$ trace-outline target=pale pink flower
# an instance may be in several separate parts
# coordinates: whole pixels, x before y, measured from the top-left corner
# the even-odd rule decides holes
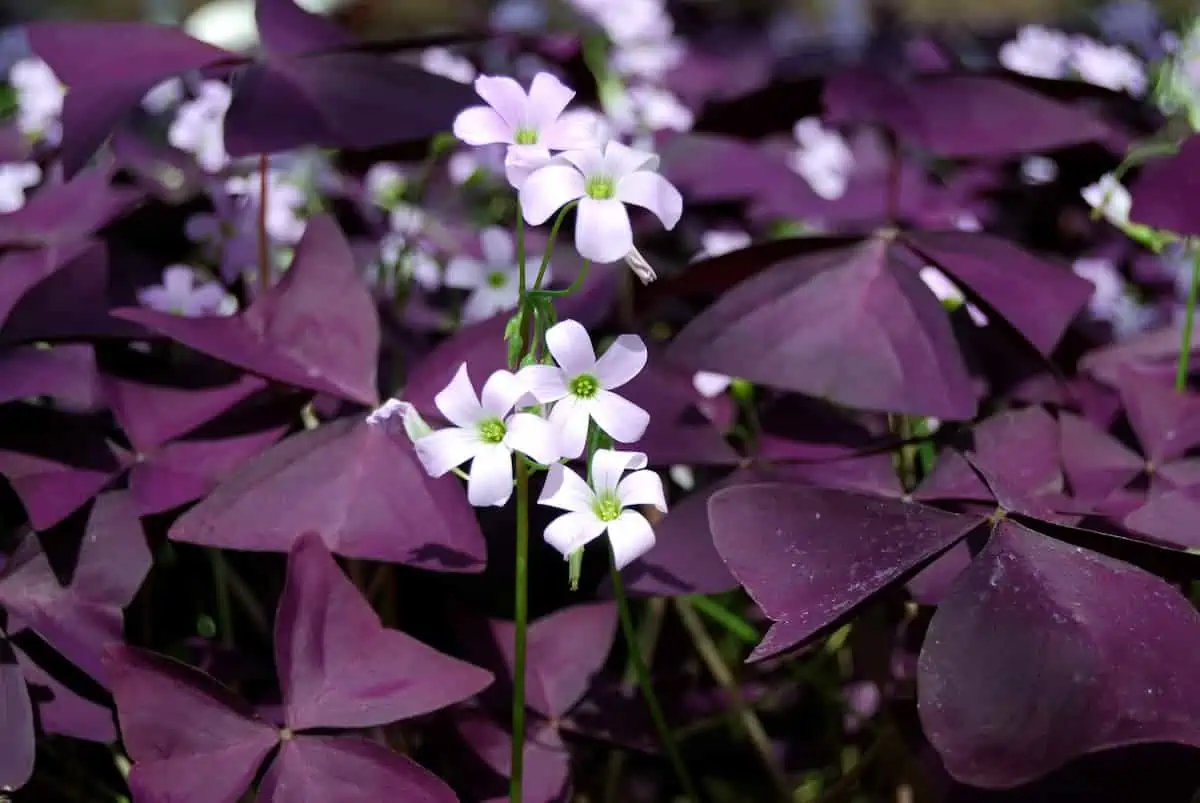
[[[1119,45],[1107,45],[1084,36],[1076,36],[1070,42],[1070,64],[1080,79],[1088,83],[1135,96],[1141,96],[1146,91],[1147,83],[1146,69],[1144,63],[1130,51]]]
[[[22,208],[25,204],[27,190],[38,185],[42,178],[42,171],[38,164],[33,162],[14,163],[0,164],[0,214],[12,213]]]
[[[532,413],[512,412],[515,405],[526,393],[526,389],[517,376],[505,370],[496,371],[484,384],[480,396],[476,396],[466,365],[462,364],[448,386],[435,396],[434,402],[438,409],[453,426],[424,434],[414,440],[414,447],[426,471],[433,477],[439,477],[470,460],[468,499],[473,506],[504,506],[510,498],[513,488],[513,451],[521,452],[540,464],[555,463],[560,457],[554,431],[546,420]]]
[[[431,428],[412,404],[392,397],[366,416],[366,423],[370,425],[380,427],[390,434],[396,436],[401,430],[412,443],[433,432]]]
[[[855,167],[855,157],[847,142],[837,131],[824,128],[819,118],[809,116],[794,123],[793,132],[798,148],[790,155],[789,164],[791,169],[803,178],[818,196],[827,200],[836,200],[844,195]]]
[[[473,64],[467,59],[444,47],[431,47],[422,51],[420,58],[421,68],[429,72],[463,84],[469,83],[476,78],[477,72]]]
[[[1017,38],[1004,44],[999,51],[999,62],[1009,70],[1031,76],[1054,79],[1064,78],[1067,74],[1071,48],[1070,40],[1065,33],[1038,25],[1025,25],[1018,31]]]
[[[402,200],[408,181],[407,173],[400,165],[390,162],[377,162],[369,168],[364,177],[364,186],[367,196],[371,203],[381,208],[389,211],[396,207]]]
[[[232,100],[232,89],[222,81],[205,81],[201,85],[196,98],[180,105],[176,111],[167,133],[168,142],[175,148],[192,154],[201,168],[210,173],[218,172],[227,166],[231,160],[224,146],[224,119]]]
[[[642,437],[649,422],[649,413],[613,392],[633,379],[646,366],[647,352],[644,342],[637,335],[623,335],[617,338],[600,359],[596,358],[589,335],[584,327],[575,320],[565,320],[550,328],[545,335],[546,346],[557,365],[530,365],[520,371],[521,379],[535,399],[541,404],[554,403],[548,418],[560,434],[560,449],[563,457],[576,458],[584,452],[590,421],[595,421],[596,425],[617,443],[634,443]]]
[[[1128,225],[1132,202],[1131,194],[1112,173],[1102,175],[1099,180],[1083,189],[1080,194],[1089,206],[1097,210],[1111,223],[1119,228]]]
[[[194,271],[186,265],[172,265],[164,269],[161,284],[144,288],[138,291],[138,299],[143,306],[178,316],[191,317],[232,314],[237,308],[236,300],[219,282],[211,281],[197,283]]]
[[[480,233],[482,260],[467,256],[456,257],[447,264],[445,282],[446,286],[471,291],[462,310],[462,321],[468,323],[483,320],[499,313],[516,308],[519,298],[519,267],[516,262],[515,243],[509,232],[501,227],[487,227]],[[543,256],[527,254],[526,263],[529,267],[526,277],[527,290],[532,287]],[[547,280],[550,274],[550,266],[547,265]]]
[[[616,567],[620,570],[650,550],[655,542],[653,526],[635,507],[649,504],[664,514],[668,511],[661,479],[655,472],[644,469],[648,462],[645,454],[602,449],[596,451],[591,460],[590,484],[564,464],[551,465],[538,502],[567,512],[549,524],[544,532],[544,540],[566,558],[601,535],[608,534]]]
[[[36,57],[28,57],[18,61],[9,69],[8,80],[14,91],[17,108],[16,122],[19,130],[28,137],[40,137],[53,145],[61,141],[61,116],[63,112],[66,88],[45,61]]]
[[[714,398],[725,392],[733,382],[732,377],[718,373],[706,371],[698,371],[693,375],[692,384],[697,393],[706,398]]]
[[[633,232],[626,204],[640,206],[654,213],[668,231],[677,224],[682,214],[682,197],[677,189],[655,171],[660,159],[651,153],[636,150],[611,140],[603,150],[593,149],[567,151],[559,155],[554,161],[531,174],[519,190],[519,200],[525,220],[532,225],[541,225],[567,203],[578,200],[575,234],[576,249],[585,258],[600,263],[611,263],[625,258],[633,249]]]
[[[705,232],[701,235],[701,250],[692,260],[698,260],[712,258],[736,251],[749,246],[753,240],[747,232],[739,230],[716,229]]]

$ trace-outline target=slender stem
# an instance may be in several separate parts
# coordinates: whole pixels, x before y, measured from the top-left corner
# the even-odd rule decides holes
[[[525,692],[528,603],[529,487],[528,469],[524,461],[517,459],[516,464],[517,529],[514,598],[514,616],[515,620],[512,725],[512,742],[510,788],[510,803],[520,803],[522,798],[523,754],[525,731]]]
[[[708,597],[698,595],[687,598],[691,609],[704,615],[715,622],[742,642],[751,645],[756,645],[762,637],[754,627],[739,616]]]
[[[1200,288],[1200,247],[1193,246],[1191,276],[1184,320],[1180,352],[1178,358],[1176,380],[1176,389],[1181,392],[1186,390],[1189,371],[1189,363],[1197,302],[1198,292]]]
[[[271,266],[270,247],[267,226],[268,178],[268,157],[265,153],[259,156],[259,198],[258,221],[258,281],[260,294],[269,289],[271,282]]]
[[[792,787],[775,757],[769,737],[759,717],[747,704],[732,672],[725,663],[718,649],[697,613],[685,599],[675,599],[675,605],[684,626],[689,634],[698,653],[713,677],[729,696],[731,705],[752,744],[759,755],[780,801],[790,803],[792,796]]]
[[[584,283],[590,270],[591,264],[590,260],[585,260],[578,274],[570,286],[564,290],[547,290],[541,289],[534,291],[538,295],[545,297],[563,297],[571,295],[579,289]]]
[[[567,213],[577,205],[579,201],[572,201],[562,208],[555,219],[548,237],[547,244],[534,285],[534,289],[541,290],[549,264],[550,257],[555,245],[559,229]]]
[[[652,665],[665,617],[666,609],[666,600],[662,598],[653,598],[647,601],[646,612],[639,626],[639,645],[647,665]],[[608,803],[619,803],[620,781],[627,753],[620,750],[611,750],[609,756],[605,777],[603,802]],[[636,667],[631,659],[627,659],[621,682],[621,689],[626,694],[632,693],[636,687],[637,679]]]
[[[212,570],[217,611],[217,620],[220,637],[224,646],[232,648],[235,644],[233,625],[232,607],[228,579],[228,568],[219,549],[207,549]]]
[[[699,803],[700,799],[663,712],[649,675],[649,670],[641,652],[637,631],[631,615],[628,599],[610,542],[610,574],[618,608],[619,616],[630,659],[635,669],[639,686],[663,745],[686,797],[695,803]]]

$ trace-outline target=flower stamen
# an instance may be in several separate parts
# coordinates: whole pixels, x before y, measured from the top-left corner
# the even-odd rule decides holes
[[[619,518],[623,510],[620,500],[613,495],[609,494],[610,495],[598,496],[594,504],[594,512],[599,520],[606,523],[614,521]]]
[[[615,181],[610,176],[594,176],[587,179],[586,184],[586,190],[588,197],[594,200],[611,200],[615,195]]]
[[[483,442],[490,445],[500,444],[504,439],[507,433],[506,425],[498,418],[491,418],[481,422],[478,426],[480,437]]]
[[[581,374],[571,379],[568,384],[571,395],[581,399],[591,399],[595,396],[600,388],[599,380],[594,376],[590,374]]]

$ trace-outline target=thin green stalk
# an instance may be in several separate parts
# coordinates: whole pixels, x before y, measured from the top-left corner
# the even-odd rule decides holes
[[[516,546],[516,566],[514,592],[514,616],[515,620],[512,725],[512,741],[510,791],[510,803],[520,803],[522,796],[523,764],[523,753],[525,730],[525,706],[526,648],[528,620],[528,573],[529,505],[528,468],[523,460],[517,459],[516,464],[517,535]]]
[[[565,218],[567,213],[577,205],[579,201],[572,201],[562,208],[555,219],[548,237],[546,248],[541,261],[534,285],[534,290],[541,290],[549,264],[551,254],[554,248],[560,227]]]
[[[732,672],[726,664],[699,616],[686,599],[675,599],[676,610],[698,653],[712,676],[729,697],[731,706],[756,751],[759,755],[780,801],[788,803],[792,800],[792,787],[775,757],[769,737],[757,714],[749,707]]]
[[[1186,390],[1189,367],[1189,363],[1197,302],[1198,292],[1200,288],[1200,248],[1193,246],[1193,255],[1191,277],[1183,326],[1181,345],[1177,366],[1176,383],[1176,389],[1181,392]]]
[[[571,295],[581,288],[586,279],[592,263],[586,259],[575,279],[569,287],[564,290],[551,290],[539,289],[533,292],[542,297],[563,297]]]
[[[661,740],[681,786],[687,798],[695,803],[700,801],[695,784],[692,780],[664,714],[652,684],[648,668],[641,652],[637,630],[633,621],[623,582],[610,544],[610,574],[618,608],[619,616],[630,659],[634,666],[639,686]]]
[[[698,595],[686,598],[690,606],[716,623],[743,642],[750,645],[756,645],[760,639],[760,635],[756,629],[743,619],[708,597]]]
[[[230,649],[235,645],[232,610],[229,581],[229,571],[220,550],[211,548],[207,550],[212,568],[217,615],[217,623],[222,644]]]
[[[645,614],[639,626],[639,645],[647,666],[652,666],[658,640],[665,618],[666,600],[662,598],[653,598],[648,601]],[[611,750],[609,756],[605,777],[603,800],[607,803],[619,803],[620,781],[627,753],[620,750]],[[634,691],[637,681],[637,672],[633,660],[628,658],[622,675],[621,690],[628,695]]]

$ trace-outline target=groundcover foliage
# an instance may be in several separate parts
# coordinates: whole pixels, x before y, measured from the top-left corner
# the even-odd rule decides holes
[[[1031,26],[989,42],[911,31],[883,19],[860,48],[766,44],[761,20],[732,23],[654,2],[576,3],[533,33],[502,28],[420,40],[366,43],[288,0],[257,0],[258,52],[233,53],[156,24],[37,22],[24,29],[30,53],[9,71],[0,171],[0,789],[21,799],[201,803],[334,801],[734,801],[1131,799],[1153,776],[1162,800],[1185,800],[1199,788],[1200,644],[1200,396],[1193,385],[1200,228],[1200,35],[1146,28],[1069,33]]]

